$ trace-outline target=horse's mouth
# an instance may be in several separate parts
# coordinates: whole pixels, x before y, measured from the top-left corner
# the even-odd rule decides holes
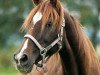
[[[17,69],[22,73],[25,74],[30,73],[33,67],[33,65],[25,64],[27,65],[17,65]]]

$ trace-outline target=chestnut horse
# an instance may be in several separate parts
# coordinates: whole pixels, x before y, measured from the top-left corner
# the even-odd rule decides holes
[[[36,6],[35,6],[26,19],[23,25],[23,27],[27,30],[27,34],[24,37],[24,39],[22,45],[20,49],[14,56],[14,60],[18,69],[22,74],[29,75],[100,75],[100,65],[98,60],[94,49],[91,43],[88,38],[85,34],[80,23],[72,16],[67,12],[66,12],[61,4],[58,0],[33,0]]]

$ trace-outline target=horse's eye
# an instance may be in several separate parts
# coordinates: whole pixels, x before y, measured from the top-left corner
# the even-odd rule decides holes
[[[52,26],[52,22],[48,22],[47,25],[47,27],[51,27]]]

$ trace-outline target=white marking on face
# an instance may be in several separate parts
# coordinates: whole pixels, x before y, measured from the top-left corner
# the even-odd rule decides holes
[[[22,56],[25,49],[27,48],[28,44],[28,39],[27,39],[24,44],[19,54],[18,53],[16,57],[19,61],[20,60]]]
[[[34,16],[33,18],[34,26],[40,19],[41,21],[42,16],[41,12],[37,12]]]

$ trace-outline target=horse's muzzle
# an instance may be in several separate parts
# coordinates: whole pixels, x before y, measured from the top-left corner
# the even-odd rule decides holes
[[[16,53],[14,56],[14,61],[16,65],[18,70],[22,73],[27,73],[31,72],[32,68],[32,65],[28,58],[29,57],[25,54],[24,54],[19,58],[18,59]]]

